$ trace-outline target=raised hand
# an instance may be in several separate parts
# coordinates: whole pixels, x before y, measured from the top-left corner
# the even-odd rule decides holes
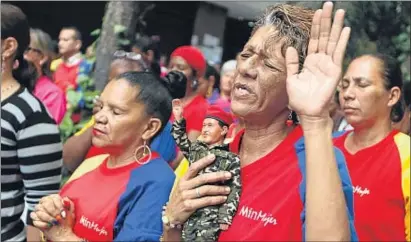
[[[172,104],[173,114],[176,121],[178,121],[182,119],[183,117],[183,107],[182,103],[180,99],[174,99],[172,102]]]
[[[307,56],[304,62],[303,69],[298,73],[299,68],[298,63],[298,54],[295,48],[289,47],[286,52],[287,82],[286,82],[290,108],[295,111],[300,118],[300,120],[306,118],[312,119],[329,117],[329,104],[334,94],[342,73],[342,65],[346,48],[350,35],[350,27],[343,27],[345,11],[340,9],[336,11],[333,23],[331,28],[333,4],[330,1],[323,4],[323,8],[316,11],[312,21],[311,35],[309,43]]]

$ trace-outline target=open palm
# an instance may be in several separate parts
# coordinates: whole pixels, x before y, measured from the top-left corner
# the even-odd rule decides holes
[[[311,35],[309,43],[307,56],[304,62],[303,69],[298,74],[298,54],[296,50],[291,47],[287,49],[286,57],[287,69],[287,91],[289,99],[289,107],[293,110],[301,117],[329,117],[328,109],[330,101],[334,94],[342,72],[342,64],[346,48],[350,34],[350,28],[347,27],[343,28],[344,16],[344,10],[337,10],[332,27],[331,24],[333,5],[331,2],[325,2],[322,9],[316,11],[312,21]]]

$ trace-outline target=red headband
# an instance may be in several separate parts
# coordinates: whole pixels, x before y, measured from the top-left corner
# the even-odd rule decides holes
[[[178,56],[182,58],[197,72],[197,76],[201,77],[205,74],[206,66],[206,61],[204,57],[204,56],[200,50],[192,46],[180,46],[172,52],[171,57],[173,57]]]

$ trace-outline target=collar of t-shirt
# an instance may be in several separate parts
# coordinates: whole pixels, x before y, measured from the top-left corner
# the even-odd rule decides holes
[[[82,59],[82,54],[79,52],[70,57],[65,61],[64,62],[65,65],[69,67],[72,66],[77,65]]]

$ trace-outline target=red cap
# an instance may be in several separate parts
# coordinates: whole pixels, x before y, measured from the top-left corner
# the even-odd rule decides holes
[[[206,61],[204,56],[200,50],[192,46],[180,46],[172,52],[171,57],[179,56],[180,57],[184,59],[197,73],[200,77],[204,75],[205,74],[206,66]]]
[[[206,118],[212,118],[214,119],[222,122],[228,126],[230,126],[233,122],[232,114],[225,112],[224,110],[217,106],[213,105],[208,108]]]

